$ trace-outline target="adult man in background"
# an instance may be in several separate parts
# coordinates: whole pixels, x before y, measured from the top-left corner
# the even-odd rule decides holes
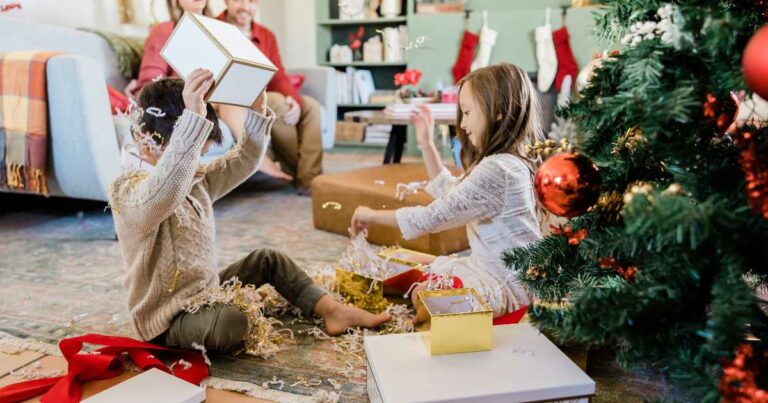
[[[227,9],[216,18],[229,22],[236,26],[278,67],[278,71],[267,88],[268,94],[268,105],[275,113],[277,117],[272,129],[272,156],[280,162],[285,172],[292,177],[300,195],[309,193],[309,188],[313,179],[322,173],[321,106],[315,99],[305,96],[300,96],[297,90],[292,84],[283,67],[275,35],[266,27],[253,21],[260,0],[225,0]]]

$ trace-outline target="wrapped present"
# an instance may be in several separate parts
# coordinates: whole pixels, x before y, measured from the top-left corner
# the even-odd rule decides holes
[[[261,93],[267,86],[278,70],[276,66],[234,25],[216,19],[185,12],[161,51],[161,55],[180,77],[185,78],[196,68],[205,68],[212,72],[215,81],[205,98],[206,102],[229,104],[251,107]]]
[[[367,206],[374,209],[397,209],[402,207],[427,205],[434,199],[422,189],[428,177],[423,164],[391,164],[386,165],[318,176],[312,182],[313,221],[315,228],[343,235],[348,235],[353,213],[358,206]],[[399,245],[412,250],[437,255],[446,255],[469,248],[465,226],[427,235],[411,240],[402,239],[399,229],[374,224],[370,226],[368,240],[374,244],[388,246]]]
[[[364,342],[367,372],[366,380],[369,399],[372,403],[429,402],[590,402],[595,393],[595,382],[574,364],[533,325],[526,323],[492,327],[493,351],[446,355],[437,357],[430,356],[425,350],[421,335],[417,333],[409,333],[378,335],[365,335]]]
[[[487,304],[474,289],[468,288],[461,289],[429,290],[417,292],[416,314],[417,320],[417,330],[421,332],[425,343],[431,355],[439,355],[491,350],[493,343],[492,330],[493,312]]]
[[[396,247],[379,249],[370,246],[362,235],[358,235],[351,242],[336,271],[335,288],[347,302],[372,312],[382,312],[390,303],[386,296],[401,297],[410,290],[413,284],[420,281],[423,275],[422,268],[434,259],[434,256]]]

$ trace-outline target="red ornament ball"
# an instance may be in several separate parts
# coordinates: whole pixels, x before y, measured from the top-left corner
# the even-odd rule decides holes
[[[746,82],[754,92],[764,99],[768,99],[768,25],[763,25],[753,36],[748,43],[743,53],[742,66]]]
[[[535,175],[535,185],[536,193],[539,203],[552,214],[569,218],[583,214],[591,208],[597,201],[600,193],[601,183],[601,176],[595,164],[588,158],[580,154],[562,153],[550,158],[543,163]]]

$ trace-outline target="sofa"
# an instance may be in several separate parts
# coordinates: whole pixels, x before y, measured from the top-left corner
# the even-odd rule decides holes
[[[32,21],[0,16],[0,53],[27,50],[49,50],[63,52],[49,60],[46,71],[47,77],[49,119],[48,185],[50,195],[71,198],[106,201],[109,183],[120,173],[120,144],[122,140],[111,113],[106,84],[118,89],[124,88],[128,81],[118,73],[115,54],[106,41],[98,35],[70,28],[42,24]],[[333,69],[328,67],[289,70],[289,73],[301,73],[306,77],[301,93],[317,98],[323,107],[323,145],[330,148],[333,144],[336,115],[336,99]],[[4,192],[13,191],[0,188]]]

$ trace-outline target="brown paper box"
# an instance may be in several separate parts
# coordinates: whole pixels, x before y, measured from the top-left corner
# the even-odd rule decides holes
[[[434,199],[422,189],[417,194],[407,194],[402,201],[396,200],[396,184],[427,180],[428,176],[423,164],[391,164],[381,166],[319,176],[312,181],[313,220],[315,228],[347,236],[353,213],[358,206],[365,206],[375,209],[397,209],[403,207],[428,205]],[[397,245],[414,250],[435,255],[446,255],[469,248],[465,226],[433,234],[429,234],[407,241],[402,238],[398,229],[373,224],[369,229],[368,241],[374,244],[388,246]],[[377,184],[376,181],[383,181],[385,184]],[[455,169],[454,174],[460,172]]]

